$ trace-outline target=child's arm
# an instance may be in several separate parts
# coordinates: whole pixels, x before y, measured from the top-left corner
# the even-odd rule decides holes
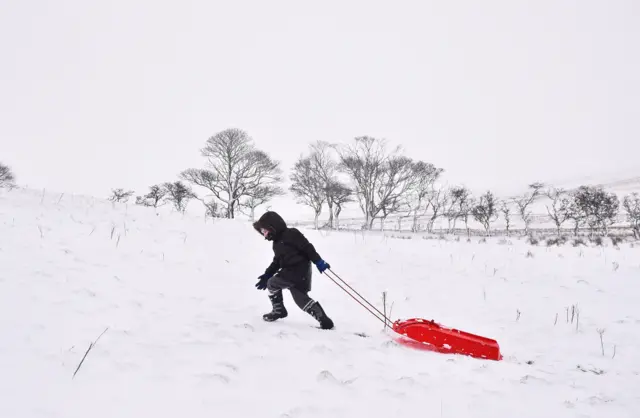
[[[314,264],[323,259],[318,253],[315,248],[303,234],[298,230],[294,228],[291,228],[291,244],[307,255],[307,256]]]
[[[271,263],[265,271],[265,275],[269,276],[270,277],[274,276],[278,271],[280,267],[278,262],[275,256],[274,257]]]

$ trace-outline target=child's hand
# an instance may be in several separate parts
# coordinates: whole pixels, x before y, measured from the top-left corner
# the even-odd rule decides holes
[[[320,259],[316,263],[315,262],[316,266],[320,272],[321,273],[323,273],[325,270],[330,269],[330,265],[326,262],[324,260]]]
[[[264,274],[260,276],[259,275],[259,280],[257,284],[254,286],[259,290],[263,290],[267,288],[267,283],[269,279],[272,276],[266,275],[268,274]]]

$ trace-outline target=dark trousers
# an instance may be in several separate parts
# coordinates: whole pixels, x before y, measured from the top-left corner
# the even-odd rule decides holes
[[[315,301],[309,297],[308,293],[311,289],[311,279],[312,273],[311,264],[297,268],[291,269],[283,269],[267,281],[267,290],[272,294],[280,293],[285,289],[289,289],[296,305],[305,312]]]

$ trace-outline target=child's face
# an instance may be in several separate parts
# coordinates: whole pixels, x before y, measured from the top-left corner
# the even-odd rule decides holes
[[[262,234],[266,239],[270,231],[264,228],[260,228],[262,229],[260,230]]]

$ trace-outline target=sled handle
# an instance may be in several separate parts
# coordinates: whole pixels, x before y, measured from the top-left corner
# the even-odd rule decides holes
[[[369,312],[386,326],[392,327],[392,321],[384,314],[359,293],[332,270],[328,269],[334,277],[325,272],[324,274],[328,277],[338,286]],[[376,314],[370,309],[366,306],[352,294],[348,291],[340,284],[333,278],[335,277],[352,291],[378,313]]]

